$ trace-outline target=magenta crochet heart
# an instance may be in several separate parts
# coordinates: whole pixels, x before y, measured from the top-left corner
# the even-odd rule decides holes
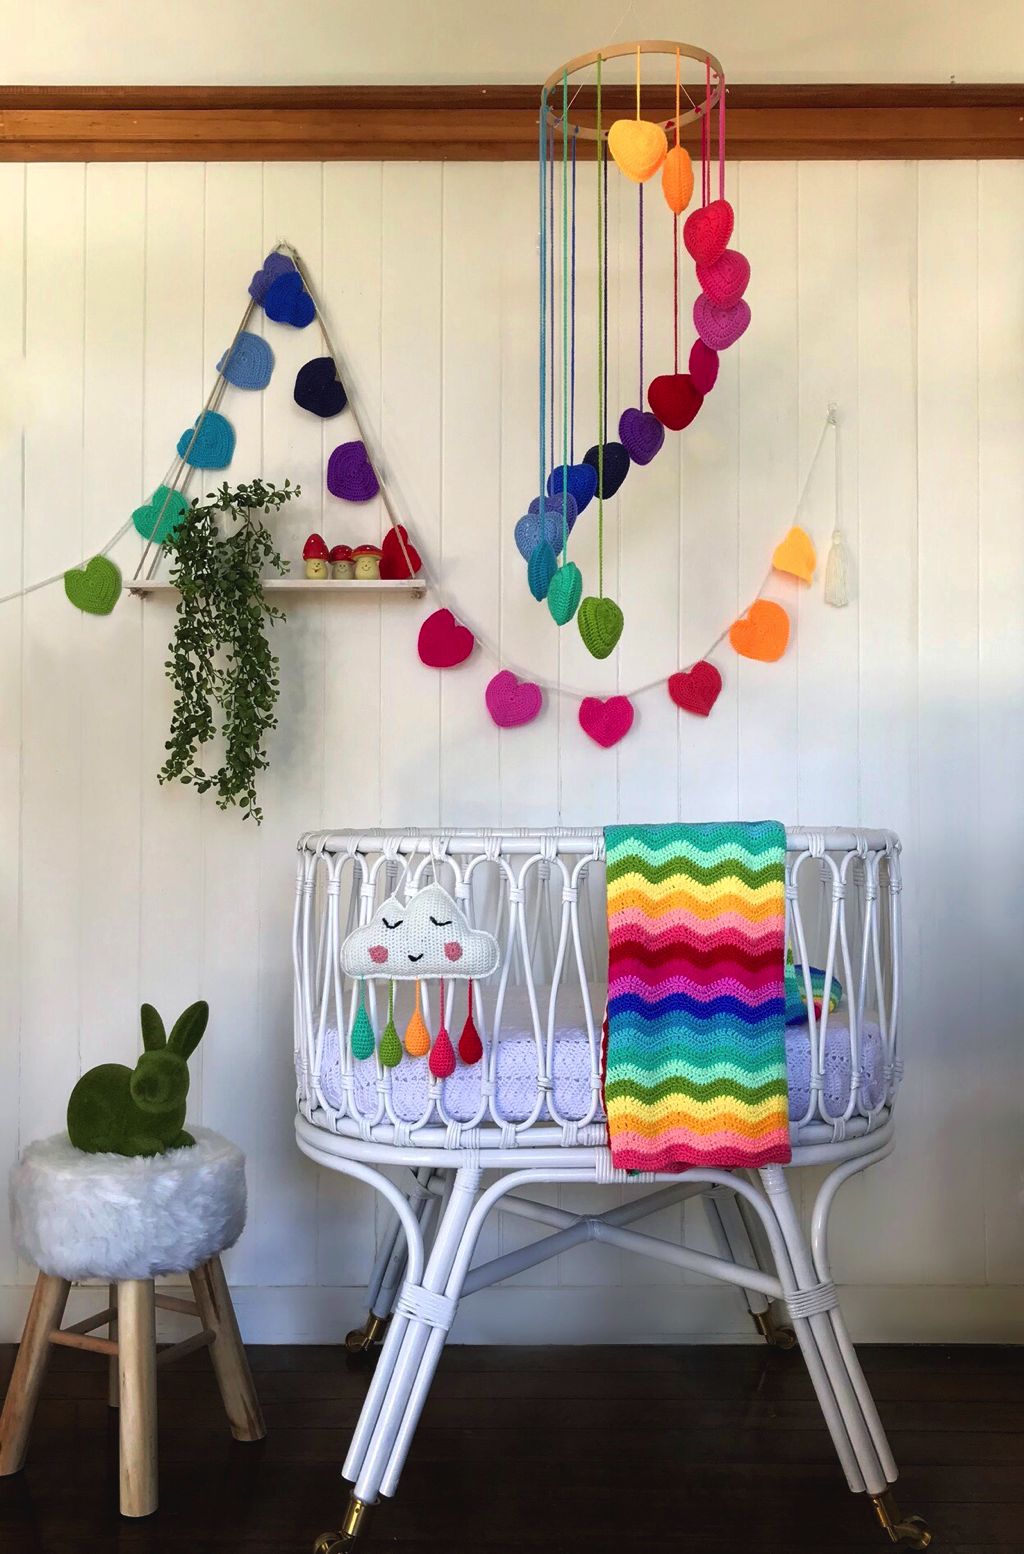
[[[706,265],[713,264],[725,251],[732,234],[734,225],[734,213],[728,201],[719,199],[693,211],[684,224],[683,238],[686,249],[697,264]]]
[[[732,307],[743,297],[750,278],[750,265],[744,255],[737,250],[727,248],[712,264],[698,263],[696,267],[696,276],[701,289],[714,304],[721,307]]]
[[[543,699],[540,687],[532,682],[522,682],[508,669],[496,674],[487,685],[485,692],[485,702],[491,717],[497,726],[504,728],[518,727],[533,720],[541,709]]]
[[[636,407],[626,409],[620,417],[618,425],[619,438],[633,462],[642,466],[650,463],[663,446],[665,432],[662,424],[654,414]]]
[[[473,634],[465,627],[457,623],[451,612],[444,607],[433,612],[421,625],[418,640],[418,653],[423,663],[429,667],[441,669],[455,667],[469,657],[475,644]]]
[[[699,336],[710,349],[717,351],[726,349],[737,341],[748,327],[751,317],[750,309],[745,300],[741,300],[730,308],[719,308],[702,293],[696,298],[693,308],[693,320]]]
[[[590,738],[605,748],[609,748],[618,742],[629,732],[634,720],[634,707],[626,696],[614,696],[605,700],[594,697],[585,697],[580,705],[578,717],[581,728]]]
[[[373,498],[379,490],[379,485],[363,441],[352,441],[340,445],[334,449],[329,458],[326,479],[327,489],[338,498],[353,502],[365,502]]]
[[[689,373],[696,389],[703,395],[709,393],[714,386],[717,379],[719,368],[719,355],[698,337],[691,348],[688,363]]]

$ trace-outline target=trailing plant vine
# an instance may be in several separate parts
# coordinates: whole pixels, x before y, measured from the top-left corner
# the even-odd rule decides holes
[[[202,794],[214,788],[221,809],[236,804],[259,824],[263,819],[256,795],[256,778],[267,766],[266,737],[277,724],[275,708],[279,690],[279,661],[270,648],[265,628],[286,616],[264,596],[262,581],[267,570],[283,576],[288,565],[259,514],[271,515],[301,491],[286,480],[282,488],[258,479],[231,490],[226,483],[200,504],[196,499],[166,544],[172,556],[170,580],[180,591],[175,629],[165,667],[176,695],[160,780],[194,785]],[[223,760],[214,772],[200,764],[201,752],[219,730],[223,744]]]

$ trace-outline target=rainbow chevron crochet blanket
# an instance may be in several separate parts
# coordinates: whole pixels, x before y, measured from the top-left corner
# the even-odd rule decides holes
[[[790,1159],[784,1024],[785,915],[784,894],[785,831],[781,823],[769,822],[606,827],[609,976],[604,1095],[614,1165],[627,1170],[674,1171],[697,1165],[753,1168]]]

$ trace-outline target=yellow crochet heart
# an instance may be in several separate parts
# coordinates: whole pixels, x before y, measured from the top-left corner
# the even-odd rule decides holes
[[[621,171],[634,181],[643,182],[652,176],[662,164],[667,154],[667,139],[664,129],[659,125],[643,119],[620,119],[613,123],[608,134],[608,148]]]
[[[793,575],[807,583],[812,582],[816,564],[816,552],[811,538],[801,526],[794,526],[773,552],[772,565],[775,570]]]

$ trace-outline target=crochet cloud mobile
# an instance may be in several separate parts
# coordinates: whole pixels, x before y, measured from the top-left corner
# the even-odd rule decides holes
[[[370,922],[349,934],[341,947],[342,972],[352,978],[382,977],[398,981],[431,978],[484,978],[496,969],[499,959],[499,947],[492,934],[471,928],[463,911],[441,886],[429,885],[405,904],[393,895],[375,913]]]

